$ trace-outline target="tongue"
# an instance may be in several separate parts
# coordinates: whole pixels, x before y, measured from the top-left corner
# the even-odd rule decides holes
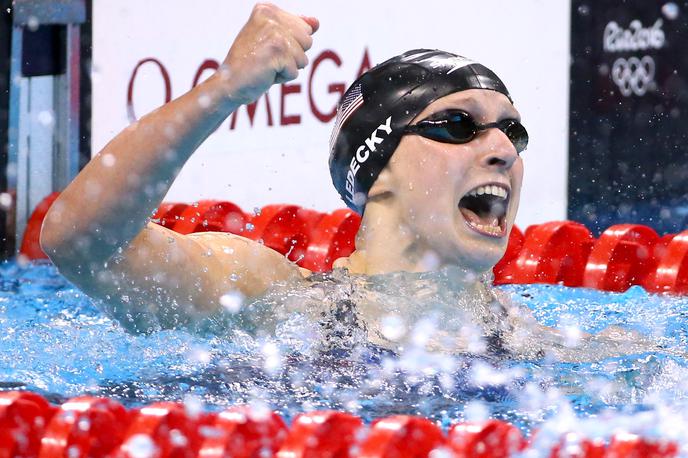
[[[464,207],[459,207],[460,211],[466,220],[470,223],[474,225],[482,225],[498,227],[499,225],[499,218],[491,214],[488,214],[482,217],[478,216],[476,213],[469,209]]]

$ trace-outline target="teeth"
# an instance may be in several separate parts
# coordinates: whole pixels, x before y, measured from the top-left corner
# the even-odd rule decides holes
[[[487,194],[493,195],[501,198],[506,199],[508,195],[508,191],[501,187],[494,185],[487,185],[483,186],[479,186],[471,191],[466,195],[475,196]]]
[[[469,222],[470,225],[481,231],[489,233],[495,235],[501,235],[502,231],[502,230],[497,224],[496,226],[471,223]]]

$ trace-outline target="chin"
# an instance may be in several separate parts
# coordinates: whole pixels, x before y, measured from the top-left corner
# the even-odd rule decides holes
[[[475,250],[470,253],[469,257],[465,258],[468,261],[466,267],[471,270],[477,273],[483,273],[492,269],[504,255],[505,249],[494,247],[493,248],[481,250]]]
[[[468,269],[477,273],[483,273],[492,269],[501,259],[505,254],[508,243],[508,232],[501,237],[492,237],[481,234],[475,234],[469,229],[464,229],[464,234],[461,234],[458,244],[459,260],[459,264]]]

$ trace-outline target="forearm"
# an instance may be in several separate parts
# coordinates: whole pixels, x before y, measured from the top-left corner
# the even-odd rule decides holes
[[[123,247],[142,230],[155,208],[159,205],[181,168],[196,149],[238,105],[228,95],[227,85],[218,73],[186,94],[158,109],[125,129],[98,154],[63,192],[46,217],[41,237],[42,246],[52,258],[88,259],[93,263],[104,263],[118,248]]]

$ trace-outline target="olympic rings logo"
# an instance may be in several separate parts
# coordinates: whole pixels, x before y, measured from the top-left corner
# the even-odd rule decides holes
[[[650,56],[645,56],[640,59],[636,57],[624,58],[618,58],[613,64],[611,75],[614,82],[619,88],[622,94],[627,97],[633,95],[642,96],[654,85],[655,65],[654,59]]]

